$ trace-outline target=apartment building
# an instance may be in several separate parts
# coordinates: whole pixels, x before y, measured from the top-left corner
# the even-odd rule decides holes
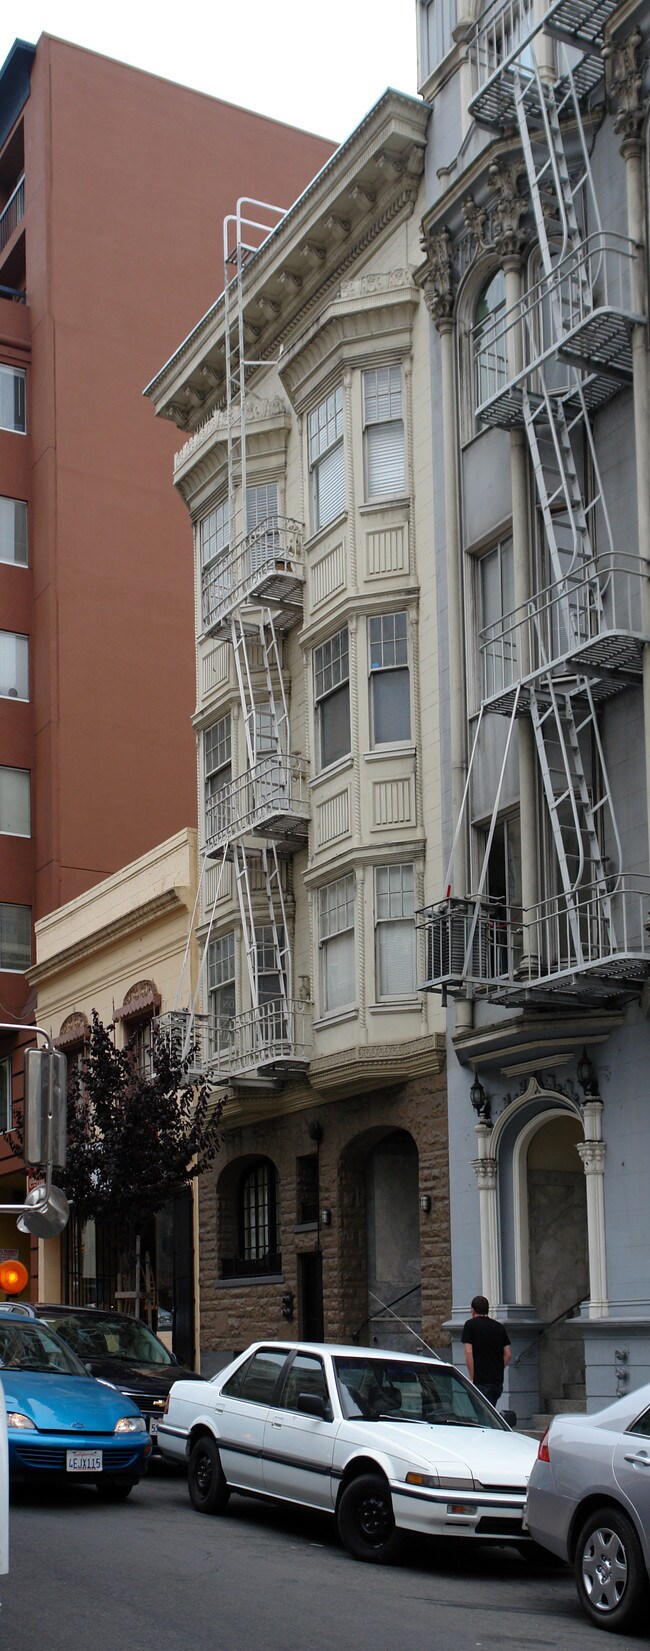
[[[147,388],[156,412],[189,433],[174,462],[174,482],[193,522],[195,551],[197,742],[201,860],[197,930],[201,964],[196,1000],[159,1019],[160,1034],[181,1036],[224,1097],[222,1149],[199,1189],[201,1342],[205,1369],[254,1336],[286,1332],[411,1346],[443,1342],[450,1305],[444,1017],[435,998],[417,993],[425,956],[413,915],[439,885],[441,873],[438,768],[437,583],[432,551],[431,442],[427,310],[416,282],[428,106],[388,91],[287,214],[253,200],[232,213],[226,233],[226,290]]]
[[[501,0],[464,8],[420,0],[421,91],[435,106],[427,162],[423,286],[432,321],[433,473],[438,595],[445,872],[423,921],[428,988],[446,1001],[455,1337],[474,1291],[482,1289],[513,1338],[510,1395],[520,1418],[599,1404],[650,1378],[648,1034],[650,930],[648,771],[650,683],[647,244],[649,6],[608,0]]]
[[[0,72],[0,1021],[33,1022],[35,1000],[24,976],[32,961],[32,921],[84,894],[92,885],[196,820],[196,792],[193,739],[191,533],[184,510],[169,492],[168,473],[178,432],[154,430],[140,387],[214,296],[220,225],[232,198],[248,190],[289,204],[331,152],[331,144],[44,35],[35,46],[17,40]],[[20,1037],[0,1041],[0,1201],[20,1199],[25,1183],[5,1140],[22,1086]],[[0,1217],[0,1245],[16,1244],[15,1219]]]

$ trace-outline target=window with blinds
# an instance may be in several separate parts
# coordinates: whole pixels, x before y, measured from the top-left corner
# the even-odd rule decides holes
[[[411,863],[375,867],[375,943],[376,991],[378,1000],[414,997],[416,992],[416,934],[414,922],[414,869]]]
[[[405,611],[368,618],[368,643],[370,678],[370,713],[372,747],[402,743],[411,739],[410,676],[408,658],[408,619]]]
[[[344,450],[343,443],[343,386],[338,386],[309,416],[308,432],[309,440],[309,460],[312,483],[312,504],[313,526],[316,532],[341,514],[345,508]]]
[[[201,563],[204,568],[208,566],[224,553],[230,542],[230,521],[229,500],[226,498],[205,516],[199,524],[199,530],[201,553]]]
[[[350,753],[351,746],[349,679],[349,640],[347,626],[314,650],[314,691],[316,720],[318,765],[321,771]]]
[[[319,933],[321,996],[321,1007],[323,1014],[354,1006],[356,997],[354,942],[355,904],[355,879],[353,873],[325,885],[319,892]]]
[[[405,491],[405,451],[402,409],[402,377],[400,365],[393,365],[365,371],[363,375],[363,405],[366,487],[367,500],[403,495]]]

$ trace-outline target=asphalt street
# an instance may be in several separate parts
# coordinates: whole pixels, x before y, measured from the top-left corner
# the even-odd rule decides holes
[[[0,1581],[0,1647],[5,1651],[218,1651],[358,1651],[489,1651],[528,1648],[605,1651],[608,1645],[627,1651],[646,1642],[622,1636],[613,1641],[588,1623],[579,1609],[570,1571],[528,1564],[513,1550],[456,1544],[443,1550],[425,1542],[415,1542],[406,1562],[392,1569],[355,1562],[340,1548],[330,1519],[233,1496],[227,1516],[210,1519],[191,1510],[183,1475],[159,1465],[122,1506],[102,1506],[91,1488],[60,1494],[29,1491],[11,1505],[11,1573]]]

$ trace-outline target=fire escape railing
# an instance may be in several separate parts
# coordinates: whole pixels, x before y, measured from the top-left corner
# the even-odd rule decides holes
[[[205,633],[211,633],[227,620],[234,610],[249,601],[263,599],[265,603],[293,604],[298,609],[302,601],[301,589],[304,579],[303,526],[293,519],[274,515],[265,519],[202,573],[202,620]]]
[[[227,841],[252,833],[271,834],[288,840],[307,837],[310,813],[306,759],[296,755],[285,757],[270,753],[261,758],[243,774],[224,786],[217,794],[206,801],[205,816],[206,850],[209,854],[218,853]]]

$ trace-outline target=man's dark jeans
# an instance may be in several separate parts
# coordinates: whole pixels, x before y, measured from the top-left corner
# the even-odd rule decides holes
[[[501,1396],[504,1388],[496,1385],[484,1384],[475,1381],[475,1385],[485,1398],[496,1407],[497,1403]]]

